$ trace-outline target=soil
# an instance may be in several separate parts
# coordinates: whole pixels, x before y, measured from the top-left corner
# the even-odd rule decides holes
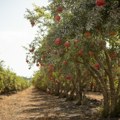
[[[84,105],[80,106],[75,105],[75,101],[68,101],[66,102],[64,98],[60,98],[57,96],[50,95],[46,93],[39,91],[32,87],[29,88],[21,92],[16,93],[18,94],[6,95],[1,95],[0,98],[0,120],[97,120],[99,119],[98,112],[99,111],[98,108],[100,102],[102,98],[102,95],[98,94],[94,94],[90,93],[86,95],[91,98],[91,100],[88,105]]]

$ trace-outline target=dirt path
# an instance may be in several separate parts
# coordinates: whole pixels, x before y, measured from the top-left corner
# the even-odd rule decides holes
[[[25,90],[16,94],[8,96],[0,96],[0,120],[94,120],[95,115],[97,110],[95,107],[91,106],[92,107],[84,106],[77,106],[72,102],[65,102],[65,99],[59,98],[58,100],[58,97],[49,95],[45,93],[41,92],[38,91],[33,88],[29,88]]]

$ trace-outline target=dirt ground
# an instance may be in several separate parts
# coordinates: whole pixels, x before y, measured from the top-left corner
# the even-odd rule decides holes
[[[94,104],[92,101],[88,106],[86,105],[78,106],[73,102],[66,102],[65,99],[61,98],[59,98],[56,96],[49,95],[43,92],[38,91],[34,88],[32,87],[20,92],[16,93],[18,94],[6,95],[1,95],[0,98],[0,120],[98,120],[96,119],[100,117],[97,116],[98,109]],[[102,98],[102,96],[100,95],[88,94],[89,97],[96,97],[96,99],[101,100]]]

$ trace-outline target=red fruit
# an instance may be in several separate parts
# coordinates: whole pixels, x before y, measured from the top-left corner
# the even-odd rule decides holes
[[[57,9],[58,14],[59,13],[62,13],[63,9],[62,5],[61,7],[60,5]]]
[[[52,82],[53,78],[51,76],[49,80],[51,80]]]
[[[75,39],[74,42],[76,44],[80,41],[77,39]]]
[[[61,45],[62,42],[60,38],[55,38],[57,39],[53,42],[57,45]]]
[[[99,6],[104,6],[106,4],[105,0],[96,0],[96,5]]]
[[[43,63],[39,64],[44,67],[45,65]]]
[[[57,84],[61,82],[58,80],[55,81],[56,85]]]
[[[54,71],[54,65],[50,64],[49,66],[49,70],[52,71]]]
[[[64,45],[66,48],[70,47],[70,42],[68,41],[67,40],[64,44]]]
[[[28,51],[33,52],[34,52],[35,48],[34,47]]]
[[[94,65],[95,69],[99,70],[100,69],[100,65],[97,63]]]
[[[34,20],[30,20],[30,22],[32,26],[32,28],[35,24]]]
[[[62,18],[58,15],[55,16],[55,21],[59,22],[61,19]]]
[[[84,34],[86,38],[90,38],[91,37],[91,33],[89,32],[85,32]]]
[[[68,80],[72,80],[72,76],[71,75],[67,75],[66,78]]]
[[[89,55],[92,56],[94,56],[94,52],[90,51],[89,50]]]
[[[36,66],[39,67],[39,63],[37,63]]]
[[[40,58],[43,60],[45,60],[46,56],[44,55]]]
[[[83,56],[83,49],[80,49],[78,53],[79,56]]]
[[[109,55],[111,59],[115,59],[117,57],[117,53],[115,52],[111,52],[110,55]]]
[[[26,60],[27,63],[29,63],[29,60]]]
[[[65,66],[68,62],[67,61],[63,61],[63,63]]]
[[[114,32],[110,32],[109,35],[111,36],[115,36],[116,34],[116,32],[112,31]]]

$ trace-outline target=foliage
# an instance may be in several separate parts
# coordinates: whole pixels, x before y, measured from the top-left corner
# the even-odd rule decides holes
[[[46,79],[43,77],[43,72],[41,71],[37,71],[34,75],[34,77],[32,79],[32,84],[37,88],[43,91],[46,91],[47,85]]]
[[[0,65],[0,94],[3,93],[8,93],[16,91],[14,92],[16,92],[24,89],[28,87],[29,87],[30,84],[28,80],[23,79],[22,77],[18,76],[13,72],[11,70],[7,69],[4,68],[3,65]]]
[[[54,0],[42,11],[44,8],[38,8],[30,12],[33,14],[27,13],[26,18],[35,22],[38,21],[37,24],[41,32],[42,29],[43,36],[39,37],[40,32],[38,32],[38,37],[30,44],[30,48],[28,48],[27,59],[26,61],[31,65],[35,63],[40,69],[40,76],[48,83],[46,88],[49,88],[49,91],[58,95],[64,95],[71,98],[76,94],[80,104],[84,103],[83,102],[83,92],[90,87],[93,81],[102,93],[104,98],[103,109],[103,114],[105,117],[110,116],[115,116],[119,115],[120,111],[116,112],[114,111],[118,108],[120,101],[120,48],[120,0],[105,0],[107,1],[99,0],[64,0],[62,1],[58,0]],[[41,12],[41,16],[36,15]]]

